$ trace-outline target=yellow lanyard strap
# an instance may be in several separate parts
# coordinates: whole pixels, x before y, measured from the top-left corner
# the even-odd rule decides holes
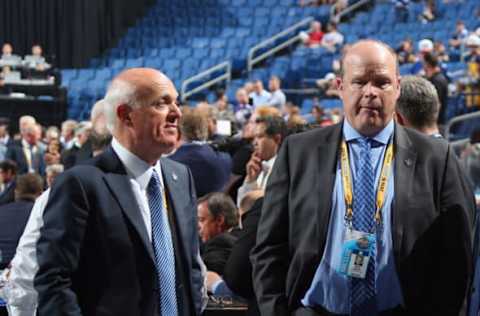
[[[345,218],[347,222],[351,223],[353,218],[353,194],[351,173],[349,159],[347,143],[343,140],[341,144],[341,169],[343,189],[346,208]],[[391,171],[391,167],[393,160],[393,145],[391,141],[388,146],[385,154],[379,182],[376,197],[376,206],[375,219],[378,225],[381,223],[381,209],[384,203],[388,185],[388,181]]]

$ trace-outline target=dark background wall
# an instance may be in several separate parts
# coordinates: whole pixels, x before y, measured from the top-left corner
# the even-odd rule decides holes
[[[98,55],[106,49],[113,46],[126,29],[134,23],[136,19],[144,14],[146,9],[156,1],[154,0],[0,0],[0,46],[5,42],[10,42],[14,48],[14,53],[21,55],[29,54],[33,44],[38,43],[43,47],[45,56],[55,56],[55,62],[60,68],[85,66],[90,58]]]

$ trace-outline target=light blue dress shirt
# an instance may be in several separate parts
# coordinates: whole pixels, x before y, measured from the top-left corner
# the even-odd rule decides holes
[[[320,306],[332,313],[339,314],[350,314],[350,294],[349,277],[338,273],[337,270],[340,263],[344,233],[346,228],[344,219],[345,207],[340,164],[337,164],[334,189],[332,195],[332,207],[325,249],[320,264],[317,269],[313,280],[305,296],[302,300],[302,305],[311,307]],[[399,305],[403,305],[403,298],[394,260],[391,226],[392,222],[392,204],[394,196],[394,176],[392,163],[385,202],[382,208],[382,229],[377,229],[376,285],[378,311],[381,311],[394,308]],[[393,136],[394,124],[392,120],[382,131],[373,138],[376,142],[372,145],[372,161],[375,173],[375,192],[377,192],[378,181],[380,176],[386,147]],[[360,148],[357,140],[362,137],[345,119],[343,127],[343,135],[348,144],[351,172],[353,179],[352,183],[355,183],[357,164],[359,160]]]

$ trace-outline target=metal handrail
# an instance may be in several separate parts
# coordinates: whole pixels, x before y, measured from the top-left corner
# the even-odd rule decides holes
[[[449,120],[445,126],[445,137],[448,141],[451,137],[450,130],[453,125],[463,121],[465,121],[473,119],[480,118],[480,111],[475,111],[477,112],[473,112],[457,116],[453,118],[450,121]]]
[[[230,82],[231,78],[231,71],[232,67],[230,61],[225,61],[210,68],[198,74],[188,78],[182,82],[181,93],[181,98],[182,102],[186,101],[188,97],[198,92],[208,88],[213,85],[219,82],[224,81]],[[195,82],[204,78],[216,71],[223,69],[224,68],[226,72],[217,77],[212,79],[193,89],[187,90],[189,83]]]
[[[255,64],[256,64],[272,55],[286,47],[300,40],[300,35],[296,34],[284,42],[268,50],[262,54],[256,57],[253,56],[257,51],[273,43],[278,39],[282,37],[307,25],[315,19],[312,17],[308,17],[271,37],[265,40],[254,46],[249,50],[247,62],[247,68],[248,72],[251,72]]]
[[[332,5],[331,7],[330,20],[336,23],[339,23],[342,17],[347,14],[366,4],[370,2],[372,0],[361,0],[349,6],[340,12],[338,14],[334,15],[335,5]]]

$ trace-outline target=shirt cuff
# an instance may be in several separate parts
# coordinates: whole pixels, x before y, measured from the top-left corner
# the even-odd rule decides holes
[[[217,290],[219,286],[223,283],[225,282],[221,279],[219,280],[218,280],[212,284],[211,288],[212,290],[212,294],[216,295],[219,293],[216,293]]]

